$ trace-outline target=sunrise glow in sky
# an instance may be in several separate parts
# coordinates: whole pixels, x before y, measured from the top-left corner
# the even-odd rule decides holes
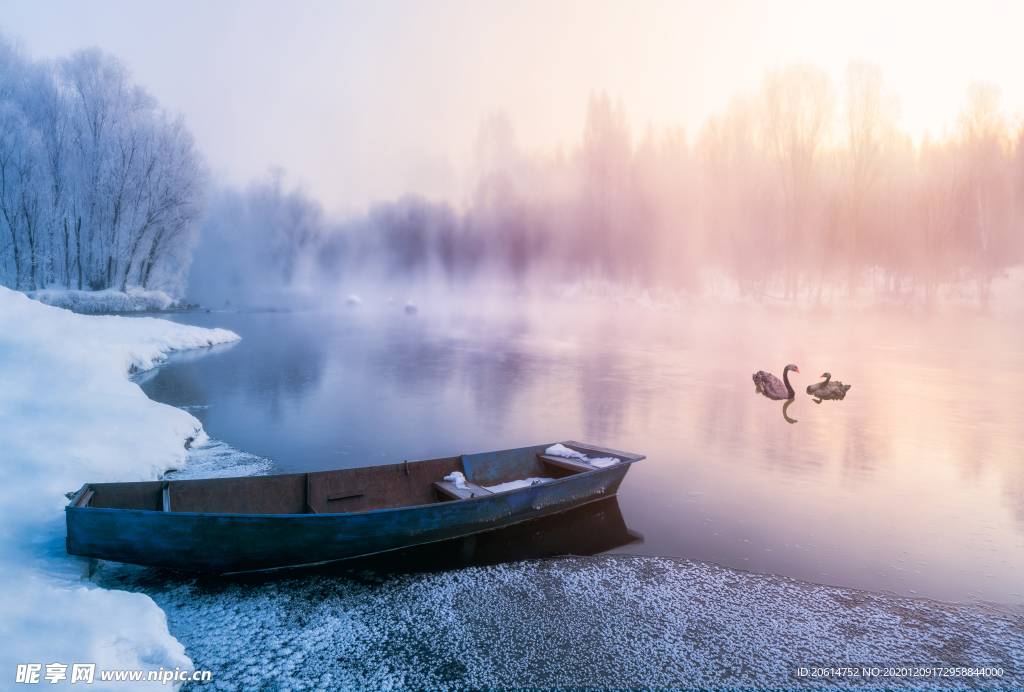
[[[864,58],[881,66],[903,103],[903,128],[918,140],[926,129],[937,135],[953,123],[970,81],[981,79],[1001,85],[1005,110],[1014,118],[1024,112],[1024,2],[770,2],[332,2],[17,2],[3,1],[0,30],[35,58],[54,58],[94,45],[123,59],[164,106],[184,114],[215,176],[238,185],[279,165],[333,209],[358,209],[370,202],[411,192],[458,201],[465,193],[474,139],[482,117],[503,112],[508,116],[520,147],[531,152],[552,152],[578,143],[590,92],[601,89],[622,100],[637,134],[647,127],[683,126],[691,143],[707,117],[723,109],[733,93],[755,91],[766,69],[802,58],[828,70],[838,86],[849,59]]]

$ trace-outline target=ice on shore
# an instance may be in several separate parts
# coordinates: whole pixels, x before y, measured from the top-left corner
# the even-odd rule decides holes
[[[505,492],[543,483],[551,482],[555,479],[548,478],[541,478],[531,477],[531,478],[515,480],[501,484],[490,486],[482,486],[488,490],[495,493]]]
[[[18,663],[95,662],[99,669],[169,669],[193,667],[182,646],[169,634],[164,613],[146,596],[100,589],[87,579],[93,561],[68,556],[65,550],[65,494],[88,482],[153,480],[170,469],[183,469],[188,457],[185,441],[203,437],[201,423],[188,412],[151,401],[128,374],[153,367],[175,350],[203,347],[239,339],[233,332],[185,326],[158,319],[80,315],[28,299],[24,294],[0,287],[0,555],[0,618],[5,643],[0,652],[0,671],[12,675]],[[98,678],[91,689],[106,689]],[[107,689],[122,689],[112,682]]]
[[[1024,684],[1024,622],[1020,615],[972,605],[953,605],[808,583],[677,558],[612,555],[593,557],[566,557],[407,575],[327,569],[296,577],[284,574],[200,578],[106,564],[95,577],[101,584],[144,591],[166,610],[171,631],[186,645],[198,669],[211,669],[219,690],[239,690],[646,689],[1021,689]],[[895,664],[999,664],[1006,672],[1002,678],[823,679],[794,677],[797,665]]]

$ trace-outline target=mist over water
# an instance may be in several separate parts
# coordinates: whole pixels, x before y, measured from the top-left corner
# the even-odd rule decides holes
[[[555,152],[533,152],[517,140],[513,124],[500,113],[481,119],[464,198],[432,201],[412,194],[339,216],[328,212],[301,187],[291,187],[280,169],[240,190],[225,188],[216,193],[190,280],[189,298],[219,305],[225,300],[281,305],[300,296],[335,294],[370,284],[455,284],[473,292],[478,281],[505,283],[523,291],[539,284],[601,280],[690,295],[707,295],[725,278],[742,297],[823,303],[866,299],[933,308],[953,294],[972,293],[976,306],[988,309],[994,285],[1017,272],[1024,257],[1024,124],[1002,108],[999,86],[983,82],[972,83],[950,130],[915,143],[900,128],[901,102],[876,65],[853,60],[839,86],[816,66],[801,62],[767,71],[755,93],[737,95],[692,138],[679,128],[634,128],[622,103],[599,91],[591,95],[579,140]]]
[[[200,312],[175,317],[183,322],[234,329],[243,341],[196,358],[173,359],[142,384],[150,398],[190,409],[211,436],[272,461],[275,473],[381,464],[574,439],[648,455],[632,468],[618,494],[625,527],[644,537],[613,552],[678,556],[817,582],[955,601],[977,599],[1024,604],[1024,422],[1013,394],[1024,382],[1020,320],[990,318],[965,310],[920,315],[901,309],[806,311],[696,301],[661,309],[603,300],[484,300],[456,296],[420,301],[418,313],[408,315],[400,304],[369,298],[357,307],[286,312]],[[779,376],[786,363],[798,364],[801,374],[790,374],[798,397],[787,406],[756,394],[750,374],[762,368]],[[845,400],[816,402],[802,391],[824,371],[853,386]]]

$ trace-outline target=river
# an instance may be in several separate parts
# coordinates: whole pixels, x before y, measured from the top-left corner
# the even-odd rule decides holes
[[[424,303],[412,314],[396,303],[366,301],[358,306],[284,312],[190,311],[167,316],[177,322],[234,330],[241,342],[179,355],[137,380],[151,398],[192,411],[210,436],[269,460],[277,473],[371,465],[486,451],[572,439],[648,455],[629,470],[613,509],[630,533],[605,552],[682,557],[818,583],[943,600],[1024,604],[1024,408],[1017,397],[1024,384],[1024,331],[1020,320],[960,312],[926,315],[893,308],[833,313],[705,303],[660,310],[629,305],[511,300],[502,302]],[[750,375],[761,368],[780,376],[786,363],[798,364],[796,400],[787,406],[757,395]],[[816,402],[802,391],[825,371],[853,386],[844,400]]]

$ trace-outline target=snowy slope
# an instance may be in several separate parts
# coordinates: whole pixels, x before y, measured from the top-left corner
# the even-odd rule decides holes
[[[170,468],[180,468],[186,460],[185,440],[204,436],[198,421],[187,412],[151,401],[129,378],[130,372],[152,368],[173,350],[199,348],[239,339],[233,332],[184,326],[159,319],[83,316],[34,301],[19,293],[0,287],[0,579],[0,633],[5,644],[0,650],[0,672],[12,676],[18,663],[97,663],[97,669],[192,668],[182,646],[168,633],[165,615],[148,596],[100,589],[86,579],[90,562],[68,556],[64,549],[66,492],[78,489],[84,482],[151,480]],[[104,689],[98,678],[89,689]]]

